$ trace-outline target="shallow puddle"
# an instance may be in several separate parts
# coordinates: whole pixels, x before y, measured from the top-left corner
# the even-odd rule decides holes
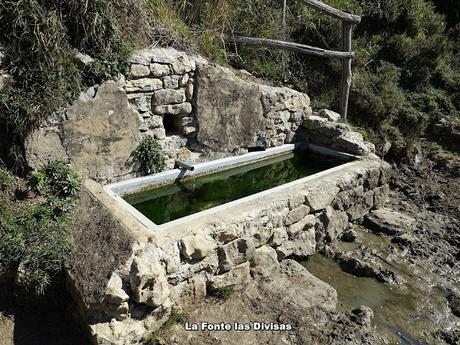
[[[369,306],[374,312],[374,319],[373,324],[376,331],[388,339],[390,344],[440,344],[430,335],[433,331],[447,327],[460,320],[451,314],[445,298],[445,292],[434,284],[431,276],[420,278],[421,271],[414,275],[405,263],[392,261],[385,267],[399,273],[407,282],[399,287],[381,283],[372,278],[356,277],[342,271],[338,263],[326,257],[317,254],[312,256],[306,261],[302,262],[309,272],[334,287],[338,294],[338,302],[337,309],[341,311],[349,311],[361,305]],[[361,242],[367,246],[372,246],[375,251],[379,248],[385,248],[388,244],[386,239],[370,234],[360,235]],[[355,249],[357,244],[341,244],[342,250]]]

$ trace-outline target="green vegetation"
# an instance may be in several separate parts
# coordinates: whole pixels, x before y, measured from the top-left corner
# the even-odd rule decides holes
[[[391,0],[380,2],[365,0],[327,0],[326,4],[362,15],[363,19],[354,32],[353,49],[357,54],[354,64],[354,81],[350,102],[350,122],[367,130],[370,138],[377,142],[391,141],[404,154],[410,153],[413,143],[430,124],[444,117],[453,122],[458,121],[460,109],[460,18],[457,1],[425,0]],[[193,33],[200,48],[217,60],[248,69],[252,72],[280,84],[289,84],[309,94],[315,107],[338,108],[341,63],[337,60],[320,58],[249,46],[226,44],[215,34],[223,32],[231,32],[259,37],[285,39],[296,42],[336,50],[341,50],[341,29],[339,20],[328,17],[297,2],[288,2],[288,13],[286,33],[282,30],[281,3],[261,0],[200,1],[166,0],[162,6],[171,18],[171,11],[176,11],[175,21],[165,21],[165,25],[184,28],[184,23]]]
[[[32,202],[16,200],[14,180],[8,172],[0,169],[0,273],[13,269],[19,269],[19,276],[22,284],[37,295],[43,294],[45,290],[51,283],[53,278],[62,268],[71,248],[67,233],[67,219],[65,213],[75,201],[80,185],[80,180],[74,171],[62,163],[52,162],[31,177],[31,184],[43,200]]]
[[[211,290],[210,296],[221,300],[226,300],[230,298],[233,294],[234,293],[235,285],[230,285],[220,288],[216,289],[212,291]]]
[[[173,308],[169,317],[162,325],[159,329],[152,334],[152,338],[150,341],[150,345],[157,345],[164,344],[163,340],[162,342],[163,333],[174,325],[174,324],[185,323],[187,320],[186,316],[183,314],[174,309]]]
[[[341,33],[340,22],[305,6],[301,1],[288,1],[287,28],[282,29],[281,2],[260,0],[122,0],[118,1],[98,0],[51,1],[47,0],[5,0],[0,3],[0,44],[5,50],[9,60],[7,68],[13,80],[0,96],[0,128],[5,131],[0,141],[0,157],[17,171],[24,170],[23,145],[25,136],[52,114],[74,100],[82,88],[126,72],[126,59],[133,49],[154,41],[161,45],[172,45],[185,50],[199,50],[219,62],[246,69],[277,84],[287,84],[310,94],[315,107],[338,108],[341,61],[241,45],[237,47],[222,40],[219,35],[223,32],[287,40],[332,49],[341,49]],[[363,21],[355,28],[353,46],[357,54],[354,64],[354,82],[350,102],[350,120],[353,124],[365,128],[376,141],[400,142],[407,152],[423,130],[441,116],[458,123],[460,106],[460,18],[457,0],[389,0],[377,3],[369,0],[327,0],[328,5],[362,15]],[[91,56],[95,62],[86,67],[75,59],[75,50]]]
[[[165,167],[165,158],[162,152],[161,146],[159,144],[153,137],[149,136],[142,141],[134,151],[133,154],[134,161],[138,164],[140,173],[143,175],[147,175],[155,173],[162,171]]]

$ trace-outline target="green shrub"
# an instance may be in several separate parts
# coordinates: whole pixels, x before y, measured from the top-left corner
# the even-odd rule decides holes
[[[147,175],[159,172],[163,170],[166,166],[165,162],[165,158],[162,152],[161,146],[159,144],[152,136],[148,136],[140,143],[133,153],[133,157],[136,163],[138,164],[140,173],[143,175]]]
[[[187,319],[186,315],[183,314],[174,309],[173,308],[170,315],[168,318],[159,329],[152,334],[152,337],[150,341],[150,345],[159,345],[165,343],[162,341],[163,333],[170,328],[175,324],[182,323],[186,323]]]
[[[60,272],[71,249],[70,242],[68,238],[68,222],[66,213],[72,206],[80,189],[81,181],[77,174],[68,166],[60,162],[52,161],[38,172],[33,173],[29,179],[29,185],[46,199],[39,203],[29,203],[11,200],[9,196],[0,193],[0,272],[20,267],[22,283],[30,290],[37,294],[43,294],[45,290],[51,283],[54,276]],[[3,170],[0,170],[0,176],[6,176]]]
[[[14,180],[10,173],[7,171],[0,168],[0,192],[5,191],[11,188],[13,184]]]
[[[70,166],[58,161],[49,161],[45,167],[31,174],[28,180],[28,184],[30,187],[41,195],[49,199],[55,198],[62,199],[66,201],[75,199],[81,187],[81,180],[79,176]]]

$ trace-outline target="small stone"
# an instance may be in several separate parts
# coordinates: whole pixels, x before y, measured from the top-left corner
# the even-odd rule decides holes
[[[303,229],[308,229],[314,227],[317,221],[315,216],[313,215],[308,215],[296,223],[293,224],[289,226],[287,230],[287,234],[291,237],[298,233],[299,232],[305,230]]]
[[[258,276],[264,278],[269,277],[273,274],[279,270],[279,263],[277,257],[276,251],[272,248],[267,246],[263,246],[255,250],[254,256],[250,259],[251,275],[254,277]]]
[[[152,97],[152,105],[157,106],[166,105],[177,104],[185,102],[186,99],[184,90],[183,90],[162,89],[162,90],[155,91]]]
[[[273,232],[272,236],[269,241],[269,244],[275,247],[277,247],[281,245],[286,241],[289,239],[286,229],[283,227],[279,227],[274,229],[273,228]]]
[[[184,127],[183,128],[183,134],[185,135],[189,135],[196,132],[197,130],[197,128],[193,126],[186,126]]]
[[[132,64],[131,67],[130,72],[131,76],[136,78],[149,76],[150,74],[150,70],[148,66],[137,64]]]
[[[179,83],[181,78],[182,77],[174,75],[172,76],[167,76],[163,78],[164,88],[167,89],[176,89],[179,87]]]
[[[181,240],[181,253],[184,258],[189,261],[194,260],[200,260],[207,256],[209,253],[215,249],[215,243],[203,236],[197,234],[193,235],[189,235],[185,237]]]
[[[330,121],[335,122],[341,119],[341,115],[331,110],[327,109],[321,109],[318,113],[318,115]]]
[[[166,138],[166,132],[164,128],[155,128],[153,129],[152,130],[152,135],[153,135],[155,139],[161,140]]]
[[[185,74],[184,74],[180,80],[179,85],[181,87],[185,87],[189,81],[190,79],[189,75],[187,73]]]
[[[122,281],[121,277],[117,274],[116,273],[112,273],[112,275],[107,284],[107,286],[105,292],[105,299],[110,303],[116,304],[120,304],[129,300],[129,297],[127,293],[123,290],[122,285]]]
[[[291,256],[305,257],[314,254],[316,250],[316,237],[314,228],[307,229],[309,230],[299,232],[293,239],[286,241],[276,248],[279,260],[280,259]]]
[[[410,232],[414,229],[416,221],[414,218],[408,216],[396,211],[386,208],[375,210],[370,213],[371,214],[366,215],[364,225],[374,232],[380,233],[384,233],[388,235],[400,235],[406,232]]]
[[[182,118],[182,126],[186,126],[191,125],[194,123],[194,117],[186,116]]]
[[[155,106],[153,110],[155,114],[163,115],[166,114],[176,115],[183,114],[187,115],[191,113],[192,111],[192,107],[191,103],[185,102],[186,103],[168,105],[156,106]]]
[[[160,77],[165,76],[170,74],[170,69],[169,65],[162,64],[156,63],[154,63],[150,65],[150,69],[151,73],[154,77]]]
[[[150,128],[162,128],[163,126],[163,120],[162,116],[156,115],[151,115],[150,120]]]
[[[186,87],[186,97],[188,101],[192,100],[194,92],[194,85],[191,83],[189,83]]]
[[[346,231],[342,234],[341,239],[344,242],[354,242],[357,238],[358,237],[356,232],[353,230],[351,229]]]
[[[285,219],[285,225],[288,226],[301,220],[309,213],[310,209],[309,207],[305,205],[301,205],[291,210]]]
[[[73,56],[78,65],[83,68],[88,66],[94,63],[94,59],[88,55],[86,54],[84,54],[78,51],[75,51]]]
[[[363,305],[362,305],[357,308],[351,311],[352,317],[351,316],[352,321],[364,326],[369,327],[371,326],[371,323],[374,317],[374,313],[372,309],[367,306]]]
[[[127,81],[125,85],[125,89],[127,93],[140,92],[149,92],[161,89],[163,87],[163,83],[161,79],[147,78],[140,78],[142,79],[131,80]]]
[[[230,286],[235,286],[236,289],[244,287],[250,280],[250,265],[248,261],[244,263],[236,266],[226,273],[217,276],[213,276],[209,277],[208,283],[208,287],[210,291],[224,288]]]
[[[334,199],[337,195],[340,190],[336,185],[331,183],[330,181],[325,180],[321,183],[319,183],[313,188],[308,189],[306,195],[306,203],[310,208],[312,212],[320,211],[330,204]]]
[[[255,247],[252,239],[248,238],[242,238],[233,241],[225,245],[218,247],[217,250],[219,261],[219,267],[221,272],[225,272],[229,270],[233,267],[242,263],[249,260],[253,256],[255,251]]]

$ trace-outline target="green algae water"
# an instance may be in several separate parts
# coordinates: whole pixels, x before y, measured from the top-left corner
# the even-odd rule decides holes
[[[296,180],[344,163],[344,161],[333,158],[311,153],[307,151],[300,151],[232,168],[171,184],[154,188],[123,197],[124,199],[156,224],[161,224],[229,202]]]

